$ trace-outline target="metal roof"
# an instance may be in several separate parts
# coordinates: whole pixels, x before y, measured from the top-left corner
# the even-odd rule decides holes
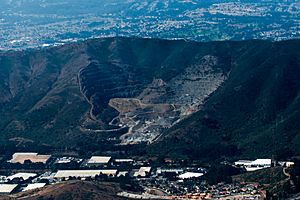
[[[117,172],[117,170],[60,170],[55,174],[54,178],[61,178],[76,177],[80,177],[84,178],[89,177],[94,177],[101,174],[111,175],[115,176]]]
[[[7,179],[12,180],[15,178],[22,178],[24,181],[29,179],[29,178],[37,176],[37,174],[33,173],[18,173],[7,177]]]
[[[151,171],[151,167],[142,167],[137,171],[135,172],[133,176],[135,177],[142,176],[140,177],[145,177],[147,174],[148,173]]]
[[[17,184],[0,184],[0,193],[5,194],[9,194],[19,185]]]
[[[47,183],[35,183],[31,184],[28,184],[27,187],[22,190],[23,191],[33,190],[36,189],[44,187],[46,184]]]
[[[38,153],[22,152],[16,152],[18,153],[14,153],[11,160],[10,160],[7,162],[14,163],[18,163],[25,164],[23,163],[27,160],[29,160],[34,163],[40,162],[45,163],[48,161],[51,156],[52,155],[39,155]]]
[[[180,175],[179,178],[181,179],[196,178],[203,176],[205,174],[201,173],[187,172],[185,173]]]
[[[131,159],[115,159],[115,162],[133,162],[135,160]]]
[[[111,159],[111,157],[103,156],[93,156],[88,160],[88,164],[107,164]]]

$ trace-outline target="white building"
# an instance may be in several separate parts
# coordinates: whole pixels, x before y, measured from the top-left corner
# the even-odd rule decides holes
[[[283,167],[293,167],[294,166],[294,162],[288,161],[279,161],[278,164]]]
[[[122,163],[132,163],[135,161],[132,159],[115,159],[114,162],[119,164]]]
[[[12,180],[16,178],[22,179],[24,181],[29,180],[27,179],[33,178],[37,176],[37,174],[33,173],[18,173],[7,177],[7,180]]]
[[[57,158],[55,162],[57,164],[68,164],[72,162],[76,162],[79,163],[83,161],[83,159],[81,159],[73,157],[59,157],[61,158]]]
[[[254,171],[262,169],[271,167],[272,165],[272,160],[270,159],[257,159],[253,161],[249,160],[240,160],[234,163],[236,165],[234,166],[244,167],[248,171]]]
[[[203,173],[197,173],[191,172],[187,172],[178,176],[180,177],[178,178],[183,179],[198,178],[204,175]]]
[[[110,176],[116,176],[117,172],[117,170],[60,170],[55,174],[54,178],[58,179],[65,178],[73,177],[80,178],[93,178],[97,176],[98,175],[102,174]]]
[[[28,160],[32,162],[33,163],[38,163],[40,162],[45,164],[49,159],[50,159],[51,155],[40,155],[37,153],[20,152],[18,153],[14,153],[11,160],[10,160],[7,162],[13,163],[17,163],[24,164],[25,161]]]
[[[111,157],[103,156],[93,156],[88,160],[87,165],[93,166],[102,165],[108,165],[111,160]]]
[[[182,169],[178,169],[172,168],[174,169],[169,169],[157,168],[157,172],[156,170],[157,175],[160,175],[164,173],[174,173],[179,174],[184,172],[184,170]]]
[[[26,187],[21,191],[25,191],[32,190],[44,187],[46,184],[47,183],[35,183],[31,184],[28,184],[27,187]]]
[[[18,184],[0,184],[0,194],[11,194],[18,186]]]
[[[119,177],[124,176],[124,177],[128,175],[130,173],[127,171],[119,171],[117,175],[117,177]]]
[[[237,161],[233,164],[236,166],[245,166],[249,165],[254,161],[248,160],[241,160]]]
[[[146,177],[151,171],[151,167],[141,167],[141,168],[133,173],[133,176],[136,177]]]

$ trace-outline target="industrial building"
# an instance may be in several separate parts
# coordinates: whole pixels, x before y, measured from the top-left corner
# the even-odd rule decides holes
[[[104,156],[93,156],[87,161],[86,165],[89,166],[108,166],[109,162],[110,164],[111,158],[112,157]]]
[[[157,175],[165,174],[169,173],[173,173],[178,174],[185,172],[184,171],[183,169],[174,169],[176,168],[171,169],[159,168],[158,167],[156,171]]]
[[[102,174],[110,176],[116,176],[117,172],[117,170],[60,170],[55,174],[54,178],[59,179],[72,177],[81,178],[93,178],[97,176]]]
[[[132,159],[114,159],[114,163],[121,164],[125,164],[123,163],[130,164],[131,164],[135,161]]]
[[[204,175],[203,173],[197,173],[191,172],[187,172],[178,176],[180,179],[187,179],[194,178],[198,178]]]
[[[13,193],[18,186],[18,184],[0,184],[0,194],[3,195],[7,195]]]
[[[253,161],[249,160],[241,160],[234,162],[235,166],[242,167],[246,167],[244,168],[248,171],[255,171],[261,169],[268,168],[272,166],[272,160],[270,159],[257,159]]]
[[[47,183],[32,183],[34,184],[29,184],[21,191],[25,191],[32,190],[44,187],[46,184]]]
[[[24,164],[25,161],[29,161],[33,163],[42,163],[46,164],[49,159],[50,159],[51,155],[40,155],[37,153],[30,153],[24,152],[20,152],[18,153],[14,153],[11,160],[10,160],[7,162],[13,163],[17,163]]]
[[[11,180],[18,179],[25,181],[30,180],[28,179],[33,178],[37,176],[37,174],[33,173],[17,173],[13,175],[7,177],[7,180]]]

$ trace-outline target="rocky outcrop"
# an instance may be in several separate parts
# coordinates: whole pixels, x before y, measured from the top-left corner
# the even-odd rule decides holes
[[[161,134],[163,130],[171,127],[186,117],[198,111],[205,99],[219,87],[223,83],[227,76],[223,71],[218,68],[218,57],[207,55],[200,59],[198,63],[186,68],[183,72],[166,82],[161,79],[154,79],[152,83],[147,86],[136,98],[121,98],[111,99],[109,105],[119,111],[119,116],[113,119],[113,123],[122,127],[130,127],[129,132],[121,137],[123,143],[127,144],[132,143],[147,142],[151,143]]]
[[[80,138],[97,137],[100,141],[110,140],[115,137],[114,142],[124,144],[155,141],[163,132],[194,113],[200,110],[205,100],[221,86],[228,76],[232,66],[231,58],[235,44],[230,42],[216,43],[203,43],[130,38],[105,38],[36,51],[1,53],[0,86],[2,92],[0,95],[1,113],[4,118],[0,121],[1,134],[0,139],[6,140],[17,137],[58,145],[52,138],[60,138],[58,142],[73,144]],[[238,46],[243,47],[243,42]]]

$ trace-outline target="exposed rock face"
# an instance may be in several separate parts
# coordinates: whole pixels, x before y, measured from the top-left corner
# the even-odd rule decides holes
[[[121,137],[123,143],[137,143],[143,141],[152,142],[160,135],[163,130],[169,128],[183,119],[199,110],[205,98],[209,96],[213,92],[222,84],[226,77],[223,71],[218,68],[218,58],[210,55],[205,55],[199,62],[185,69],[184,71],[167,82],[161,79],[154,79],[152,83],[147,86],[137,98],[123,98],[111,99],[109,105],[119,111],[120,115],[118,117],[114,118],[112,122],[119,126],[123,126],[130,127],[129,132],[125,135]]]
[[[108,49],[104,52],[101,48],[102,55],[93,55],[91,64],[81,70],[79,74],[79,81],[82,92],[91,105],[90,116],[94,121],[98,121],[101,125],[100,127],[84,129],[86,130],[98,132],[103,129],[107,131],[128,127],[129,131],[120,138],[123,144],[145,142],[152,142],[160,135],[163,130],[169,128],[181,120],[199,110],[205,98],[213,92],[221,85],[228,73],[230,66],[224,67],[226,61],[222,56],[204,53],[210,53],[210,51],[204,52],[200,54],[197,51],[189,52],[186,58],[182,58],[184,51],[191,51],[185,46],[179,46],[173,49],[158,41],[150,45],[146,42],[145,49],[137,50],[143,46],[136,46],[140,41],[135,41],[129,44],[127,40],[114,39],[107,45]],[[91,127],[89,123],[82,125],[82,127]],[[100,47],[93,45],[90,49],[94,49]],[[196,44],[191,43],[191,49]],[[143,51],[150,52],[145,55]]]
[[[77,142],[79,138],[94,135],[101,138],[100,141],[108,139],[106,135],[100,133],[109,133],[112,137],[117,138],[116,142],[126,144],[144,142],[153,142],[162,132],[200,109],[205,99],[221,85],[228,75],[231,67],[230,58],[230,46],[223,45],[227,52],[217,50],[218,43],[212,44],[209,49],[206,44],[192,42],[121,38],[96,39],[95,40],[37,51],[9,53],[1,53],[0,58],[0,90],[0,108],[3,119],[0,124],[2,134],[0,138],[4,141],[21,136],[26,141],[40,142],[44,144],[54,143],[57,145]],[[51,138],[60,138],[57,143]],[[121,140],[117,139],[122,132]]]

